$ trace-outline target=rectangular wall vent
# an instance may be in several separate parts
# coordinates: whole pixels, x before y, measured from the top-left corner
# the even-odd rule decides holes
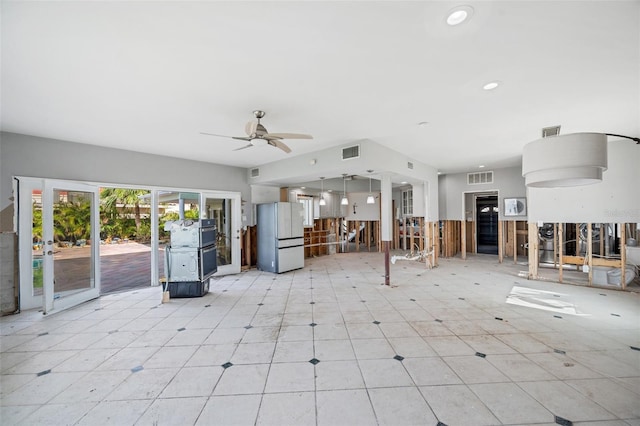
[[[259,168],[254,168],[250,170],[250,176],[253,178],[259,177],[260,176],[260,172]]]
[[[471,185],[484,184],[493,183],[493,171],[485,171],[481,172],[467,173],[468,180],[468,184]]]
[[[542,129],[542,136],[543,138],[551,136],[556,136],[560,134],[560,125],[556,126],[548,127]]]
[[[355,146],[347,147],[342,149],[342,159],[345,160],[355,158],[359,158],[359,145],[353,145]]]
[[[408,169],[409,169],[413,170],[414,166],[412,162],[407,162],[407,165]]]

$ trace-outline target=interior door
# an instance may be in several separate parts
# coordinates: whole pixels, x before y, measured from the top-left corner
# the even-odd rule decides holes
[[[497,196],[476,197],[477,234],[477,253],[498,254],[498,211]]]
[[[44,180],[42,195],[43,277],[43,310],[45,314],[59,311],[98,297],[100,292],[99,249],[99,192],[97,187],[89,185],[57,180]]]
[[[241,267],[241,203],[241,198],[239,193],[212,192],[202,194],[203,199],[201,203],[203,206],[201,213],[201,218],[211,219],[215,219],[218,233],[217,240],[217,271],[216,276],[240,273]]]

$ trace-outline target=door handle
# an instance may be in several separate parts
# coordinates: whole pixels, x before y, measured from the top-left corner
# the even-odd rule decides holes
[[[52,255],[53,253],[51,250],[47,251],[46,255],[47,254],[48,255]]]

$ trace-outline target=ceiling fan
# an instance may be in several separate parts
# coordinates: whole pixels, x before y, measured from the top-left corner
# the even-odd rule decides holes
[[[248,141],[249,144],[233,150],[236,151],[256,146],[266,145],[267,144],[278,148],[287,153],[291,153],[291,150],[286,144],[282,142],[282,139],[314,139],[311,135],[306,134],[288,133],[269,133],[265,127],[261,124],[260,120],[267,114],[261,110],[252,111],[257,119],[257,122],[253,121],[248,122],[245,126],[245,131],[248,136],[231,136],[223,135],[201,132],[201,134],[221,137],[225,137],[240,140]]]

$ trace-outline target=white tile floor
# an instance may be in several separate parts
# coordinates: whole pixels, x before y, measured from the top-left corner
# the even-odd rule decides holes
[[[5,425],[355,425],[513,425],[556,424],[640,425],[640,349],[640,313],[640,294],[530,281],[517,277],[523,267],[507,263],[498,265],[492,256],[444,260],[432,271],[415,262],[400,262],[392,267],[393,288],[382,286],[383,256],[377,253],[354,253],[307,260],[305,269],[279,275],[254,271],[212,280],[211,292],[203,298],[175,299],[161,305],[159,287],[106,296],[70,310],[47,317],[32,311],[0,319],[0,424]],[[580,316],[505,303],[515,285],[551,292],[539,305],[572,307]]]

